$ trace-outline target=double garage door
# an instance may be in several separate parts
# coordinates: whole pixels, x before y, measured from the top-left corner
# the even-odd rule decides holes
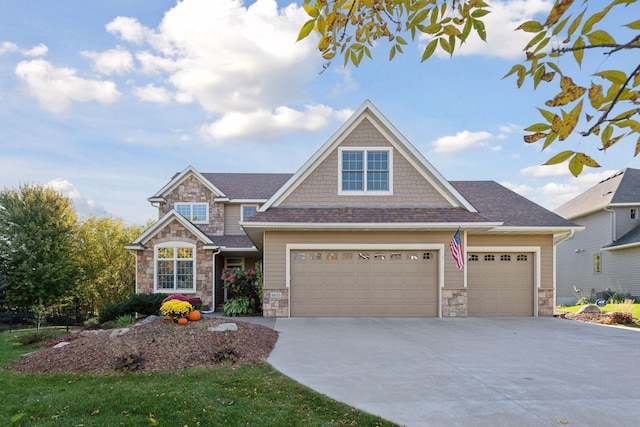
[[[411,251],[359,250],[294,250],[290,252],[291,285],[290,289],[291,315],[295,317],[314,316],[323,317],[434,317],[438,315],[438,264],[436,251]]]
[[[290,292],[291,316],[298,317],[438,317],[438,251],[330,250],[293,250],[290,255],[291,283]],[[479,253],[468,253],[467,270],[467,290],[468,316],[532,316],[534,312],[534,258],[532,253]]]

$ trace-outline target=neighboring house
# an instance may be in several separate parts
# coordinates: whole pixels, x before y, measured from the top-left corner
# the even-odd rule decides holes
[[[200,296],[208,306],[217,307],[225,298],[219,276],[225,267],[252,267],[262,259],[264,276],[263,309],[264,316],[407,316],[426,317],[449,316],[525,316],[552,315],[554,305],[556,240],[575,231],[576,225],[491,181],[447,181],[368,100],[294,175],[258,174],[205,174],[188,167],[149,199],[159,207],[159,220],[127,248],[137,251],[137,292],[178,292]],[[465,264],[458,270],[449,245],[459,229]]]
[[[557,247],[557,303],[570,305],[576,302],[580,294],[596,296],[608,288],[613,292],[630,293],[634,296],[640,296],[640,170],[628,168],[602,181],[555,210],[556,213],[573,222],[586,228]]]

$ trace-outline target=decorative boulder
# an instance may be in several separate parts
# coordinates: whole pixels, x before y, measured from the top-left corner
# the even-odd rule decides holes
[[[582,307],[581,307],[577,313],[579,314],[586,313],[597,313],[597,314],[601,313],[601,312],[600,308],[595,305],[590,304]]]
[[[238,331],[238,327],[237,324],[233,323],[224,323],[219,325],[211,327],[208,328],[208,331],[213,332],[225,332],[227,331],[234,332]]]

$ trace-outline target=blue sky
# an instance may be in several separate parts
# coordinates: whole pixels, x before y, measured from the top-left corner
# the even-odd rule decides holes
[[[524,145],[522,128],[538,121],[537,107],[555,95],[555,87],[534,92],[530,84],[518,90],[514,80],[501,78],[522,56],[523,40],[512,30],[520,23],[550,10],[551,0],[492,1],[493,12],[487,20],[488,43],[472,41],[454,57],[435,57],[421,64],[420,44],[409,45],[393,62],[388,61],[388,46],[379,46],[374,52],[374,61],[364,61],[359,68],[343,68],[341,59],[320,75],[323,63],[311,39],[295,44],[300,25],[307,19],[298,2],[266,0],[184,0],[180,2],[165,0],[76,0],[12,2],[4,0],[0,15],[0,188],[36,183],[49,185],[72,198],[80,214],[113,215],[139,225],[156,217],[156,210],[145,200],[163,186],[172,175],[191,165],[201,172],[295,172],[365,99],[369,99],[448,180],[495,180],[551,210],[600,180],[625,167],[640,168],[640,159],[632,157],[634,144],[621,142],[602,156],[592,143],[575,137],[541,152],[539,145]],[[587,170],[576,180],[565,167],[540,167],[553,154],[565,149],[582,150],[594,156],[603,167]]]

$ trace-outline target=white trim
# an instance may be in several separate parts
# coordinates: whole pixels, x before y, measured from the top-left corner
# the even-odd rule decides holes
[[[268,200],[266,199],[227,199],[228,203],[231,204],[255,204],[259,205],[266,202]]]
[[[196,280],[197,276],[197,245],[189,242],[181,241],[168,241],[156,244],[153,248],[154,254],[153,260],[154,266],[154,293],[179,293],[192,294],[197,292],[197,284]],[[158,273],[157,268],[159,259],[158,258],[158,248],[188,248],[192,249],[192,258],[183,260],[191,260],[193,264],[193,270],[192,274],[193,284],[193,288],[186,289],[182,288],[176,288],[177,284],[175,278],[177,271],[174,270],[174,287],[171,289],[158,288],[158,283],[157,278]],[[175,262],[179,259],[174,255],[173,260],[175,269]],[[166,261],[167,259],[162,259]]]
[[[208,202],[174,202],[174,209],[179,212],[178,208],[185,206],[190,206],[190,215],[186,218],[194,224],[209,224],[209,209],[210,207]],[[206,213],[205,220],[193,220],[193,206],[206,206]]]
[[[226,195],[196,170],[193,166],[190,165],[181,172],[151,197],[148,200],[158,201],[159,199],[164,197],[164,195],[172,190],[178,185],[191,173],[199,180],[210,190],[218,197],[226,197]]]
[[[442,317],[442,290],[444,287],[444,267],[445,245],[441,243],[437,244],[382,244],[344,243],[340,244],[326,243],[287,243],[285,251],[285,285],[287,289],[289,313],[288,317],[291,317],[291,250],[327,250],[331,249],[338,250],[354,250],[358,249],[365,250],[400,250],[404,251],[417,250],[425,250],[438,251],[438,283],[437,287],[438,313],[438,317]]]
[[[347,146],[340,146],[338,149],[338,195],[357,196],[388,196],[393,195],[393,147],[385,146],[369,147]],[[342,180],[343,172],[343,151],[363,152],[363,190],[343,190],[343,184]],[[368,157],[368,153],[374,151],[388,153],[387,161],[388,169],[387,168],[388,178],[387,184],[388,190],[367,190]]]
[[[383,229],[387,230],[402,229],[421,229],[454,230],[459,227],[471,230],[474,229],[492,229],[501,225],[503,222],[495,222],[483,223],[479,222],[465,223],[458,222],[450,223],[355,223],[310,223],[268,222],[243,222],[239,224],[244,228],[275,229],[299,230],[300,229],[344,229],[348,230],[357,229]]]
[[[249,203],[245,204],[241,204],[240,207],[240,222],[238,223],[242,224],[245,219],[244,216],[244,207],[254,207],[256,208],[256,212],[258,211],[260,207],[259,204],[255,203]]]
[[[370,120],[376,128],[384,135],[388,136],[389,143],[402,154],[407,150],[419,163],[417,169],[440,193],[447,200],[454,206],[460,206],[471,212],[478,212],[426,159],[370,101],[366,100],[340,127],[304,164],[259,210],[264,211],[283,200],[308,176],[315,167],[328,157],[335,147],[340,145],[354,128],[368,116],[377,120]],[[410,163],[415,164],[409,156],[405,156]],[[387,129],[381,129],[378,120]],[[435,178],[437,182],[433,183],[431,177]]]
[[[629,243],[621,245],[613,246],[603,247],[598,250],[602,251],[613,251],[627,249],[640,246],[640,242],[631,242],[633,243]]]
[[[194,236],[207,245],[211,245],[216,247],[215,243],[199,229],[176,211],[173,209],[155,223],[134,241],[128,248],[132,249],[141,250],[145,249],[143,245],[157,233],[159,229],[169,224],[171,220],[175,219],[188,229]]]
[[[534,253],[534,293],[533,298],[534,308],[533,312],[535,317],[538,317],[538,291],[541,286],[541,246],[472,246],[467,248],[468,252],[509,252]]]

